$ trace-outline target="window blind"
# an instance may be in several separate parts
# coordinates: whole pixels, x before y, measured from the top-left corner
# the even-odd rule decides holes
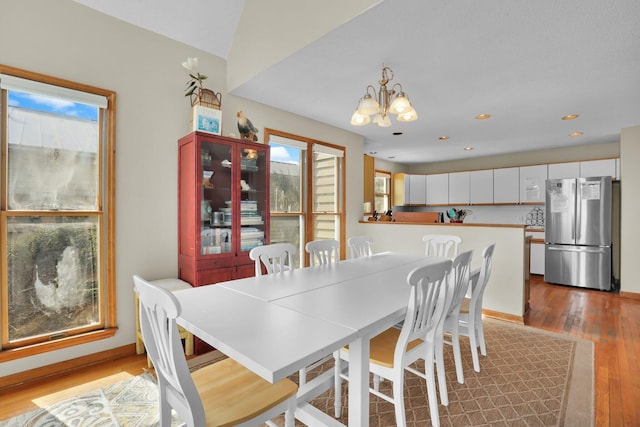
[[[19,91],[24,92],[51,97],[55,97],[100,108],[106,108],[108,104],[107,98],[103,96],[76,90],[48,84],[26,79],[4,74],[0,74],[0,89]]]

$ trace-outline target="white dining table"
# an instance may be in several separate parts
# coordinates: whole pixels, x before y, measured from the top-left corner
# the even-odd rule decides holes
[[[270,382],[276,382],[348,344],[350,348],[349,378],[349,426],[367,426],[369,419],[369,340],[404,317],[409,295],[409,287],[406,281],[408,273],[418,266],[440,261],[446,258],[385,252],[362,259],[341,261],[335,264],[298,269],[284,273],[240,279],[209,286],[203,286],[174,292],[183,308],[177,322],[203,340]],[[307,402],[326,389],[317,384],[329,384],[325,377],[333,372],[326,372],[324,380],[301,387],[296,417],[308,425],[340,425],[335,419],[311,407]]]

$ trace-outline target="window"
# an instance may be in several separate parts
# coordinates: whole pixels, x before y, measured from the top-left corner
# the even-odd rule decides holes
[[[271,149],[270,176],[270,192],[271,215],[270,219],[271,243],[289,242],[296,246],[298,253],[296,267],[306,265],[306,255],[304,247],[307,241],[322,239],[335,239],[342,243],[341,248],[344,257],[345,228],[344,213],[344,159],[345,149],[341,147],[268,129],[264,132]]]
[[[113,180],[114,151],[113,128],[115,93],[7,67],[0,66],[1,109],[2,113],[1,138],[2,143],[0,228],[2,235],[0,247],[1,263],[0,325],[1,335],[0,361],[12,359],[111,336],[115,333],[115,281],[113,277],[114,241],[113,217],[114,213]]]
[[[374,184],[374,188],[375,210],[379,213],[383,213],[391,209],[391,173],[386,171],[376,170],[375,173]]]

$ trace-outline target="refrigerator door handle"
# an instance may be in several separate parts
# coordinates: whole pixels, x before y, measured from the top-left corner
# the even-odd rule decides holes
[[[577,202],[577,192],[576,194],[577,186],[575,181],[571,184],[572,188],[572,193],[574,196],[574,200],[573,200],[575,212],[572,218],[571,231],[571,237],[574,243],[577,241],[576,236],[576,229],[579,229],[581,225],[579,222],[580,220],[580,206]]]
[[[560,246],[562,247],[554,246],[548,246],[548,251],[571,252],[594,253],[600,253],[604,251],[604,248],[594,247],[582,247],[578,248],[569,246]]]

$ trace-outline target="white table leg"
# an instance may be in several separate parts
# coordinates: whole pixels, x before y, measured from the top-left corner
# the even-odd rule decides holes
[[[349,344],[349,380],[348,384],[349,390],[348,396],[349,408],[348,425],[352,427],[357,426],[365,427],[369,425],[369,343],[368,337],[361,337]]]

